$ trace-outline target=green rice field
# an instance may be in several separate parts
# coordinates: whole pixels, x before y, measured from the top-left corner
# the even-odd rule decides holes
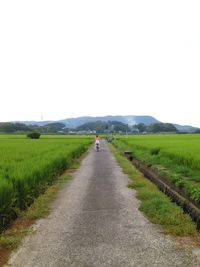
[[[87,150],[92,141],[91,137],[69,136],[43,136],[38,140],[29,139],[21,135],[18,136],[14,135],[0,135],[0,228],[1,230],[21,211],[27,208],[34,200],[38,196],[46,189],[48,184],[51,184],[56,177],[69,167],[74,159],[78,157]]]
[[[200,135],[142,135],[138,136],[131,136],[120,139],[124,142],[134,147],[145,149],[152,151],[157,148],[159,152],[169,157],[182,164],[195,169],[200,169]]]
[[[129,150],[133,152],[133,156],[143,161],[148,165],[158,170],[172,181],[178,187],[183,189],[194,199],[200,202],[200,134],[189,134],[185,135],[173,134],[164,134],[162,135],[136,135],[117,137],[114,142],[115,146],[122,150]]]

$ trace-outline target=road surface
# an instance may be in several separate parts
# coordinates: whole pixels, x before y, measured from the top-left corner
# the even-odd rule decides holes
[[[81,166],[76,172],[73,179],[67,183],[65,187],[60,193],[58,198],[53,205],[53,211],[49,217],[38,222],[35,227],[36,233],[27,237],[19,250],[13,254],[9,262],[9,266],[24,267],[60,267],[65,266],[82,267],[105,266],[121,267],[130,266],[141,267],[146,266],[151,267],[156,266],[169,267],[178,266],[185,267],[200,266],[200,263],[191,251],[181,248],[175,240],[170,237],[163,234],[161,227],[150,223],[138,209],[139,203],[135,196],[135,191],[127,188],[128,180],[127,176],[123,174],[114,157],[108,148],[106,143],[102,140],[102,148],[98,153],[92,148],[83,161]]]

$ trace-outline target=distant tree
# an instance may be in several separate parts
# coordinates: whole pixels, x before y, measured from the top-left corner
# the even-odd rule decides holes
[[[152,124],[147,127],[147,131],[150,132],[154,133],[165,132],[178,132],[178,131],[174,125],[169,123],[155,123],[153,124]]]
[[[130,131],[130,129],[128,125],[118,121],[95,121],[97,122],[92,122],[86,123],[80,126],[75,129],[77,131],[95,131],[99,133],[108,132],[123,132]]]
[[[6,123],[1,123],[0,126],[0,132],[10,133],[21,132],[30,131],[30,127],[29,127],[24,124],[20,123],[14,123],[4,122]]]
[[[32,133],[27,134],[27,137],[31,139],[39,139],[41,134],[36,132],[32,132]]]
[[[65,128],[65,124],[61,123],[51,123],[47,124],[44,126],[42,128],[44,132],[55,133],[61,131]]]
[[[141,133],[146,131],[147,127],[144,123],[140,123],[134,126],[139,130],[140,134]]]
[[[14,124],[10,123],[1,123],[0,128],[0,132],[11,133],[15,132],[15,129]]]

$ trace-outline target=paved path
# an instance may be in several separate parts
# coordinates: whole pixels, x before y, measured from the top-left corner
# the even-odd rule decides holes
[[[97,152],[92,149],[85,159],[83,160],[82,165],[75,174],[73,180],[68,183],[64,189],[60,193],[59,197],[54,204],[54,210],[48,218],[39,221],[36,226],[36,233],[27,237],[23,245],[12,257],[10,261],[11,266],[30,267],[57,267],[68,266],[81,267],[104,266],[122,267],[129,266],[141,267],[146,266],[150,267],[157,266],[168,267],[179,266],[183,267],[196,266],[200,266],[195,257],[188,251],[181,249],[171,237],[162,234],[160,227],[149,223],[142,213],[138,211],[138,201],[134,196],[134,191],[127,188],[128,178],[122,172],[105,143],[103,143],[101,151]]]

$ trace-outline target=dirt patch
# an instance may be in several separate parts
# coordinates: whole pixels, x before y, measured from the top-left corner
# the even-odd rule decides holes
[[[7,261],[10,255],[11,251],[8,249],[2,248],[0,245],[0,266],[4,266],[2,265],[5,264]]]
[[[15,220],[10,228],[6,230],[5,235],[6,236],[2,235],[2,240],[0,240],[0,266],[3,266],[8,260],[14,248],[16,248],[26,234],[31,225],[33,225],[35,221],[36,220],[31,220],[20,218],[19,218]]]

